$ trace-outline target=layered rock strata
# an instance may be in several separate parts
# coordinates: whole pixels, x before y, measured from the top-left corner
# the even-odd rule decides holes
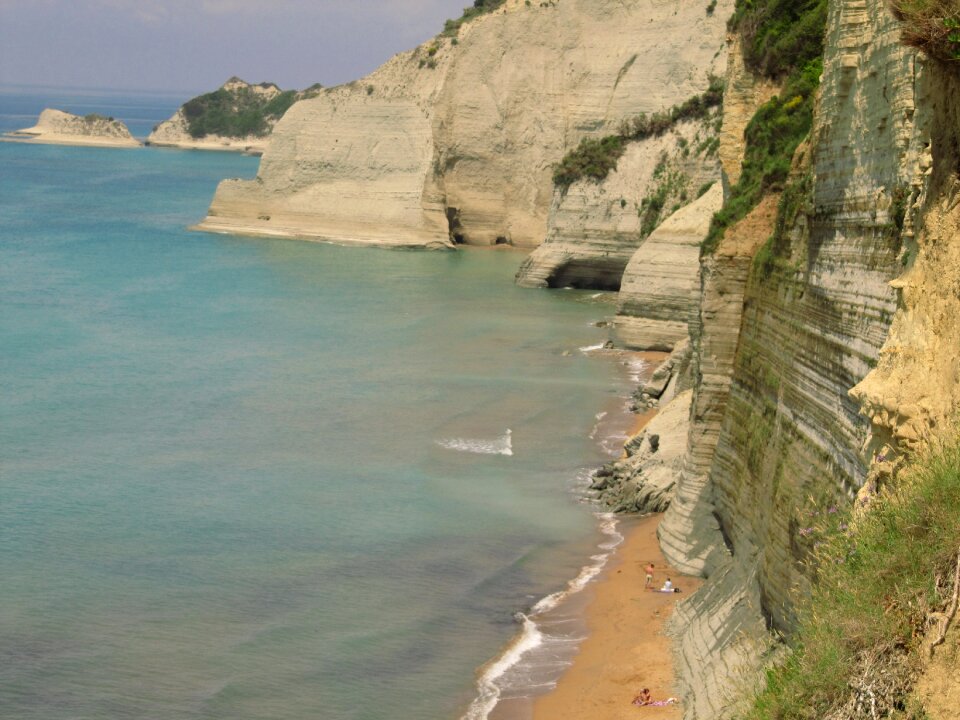
[[[726,234],[717,253],[704,261],[701,313],[693,333],[701,377],[694,396],[688,458],[660,532],[665,553],[672,562],[711,576],[700,595],[679,607],[673,629],[679,641],[683,685],[690,698],[685,718],[730,718],[735,710],[730,677],[741,677],[740,694],[760,677],[757,669],[772,642],[767,626],[788,633],[794,625],[793,602],[808,582],[803,563],[811,549],[805,531],[815,514],[852,498],[865,480],[870,458],[861,452],[870,425],[846,392],[867,375],[887,337],[897,298],[891,283],[904,269],[897,207],[907,186],[917,198],[924,187],[922,158],[927,124],[917,106],[915,53],[899,45],[899,28],[881,0],[835,0],[830,6],[822,87],[809,145],[800,148],[784,204],[786,228],[770,242],[774,198]],[[869,383],[861,387],[861,397],[876,397],[887,418],[905,418],[913,410],[889,412],[889,387],[871,392]],[[937,231],[943,239],[957,226],[954,217]],[[913,371],[930,358],[918,359]]]
[[[663,206],[666,216],[696,198],[699,189],[719,179],[720,167],[712,142],[716,134],[713,125],[720,116],[705,121],[680,123],[668,134],[630,143],[614,170],[600,183],[585,178],[555,193],[548,218],[546,239],[522,264],[517,275],[517,283],[526,287],[571,287],[620,290],[625,269],[639,247],[646,244],[652,227],[644,217],[651,202]]]
[[[615,336],[620,344],[630,349],[671,351],[676,345],[688,339],[688,326],[699,306],[700,245],[708,231],[713,214],[719,210],[723,201],[722,183],[717,182],[701,197],[672,215],[655,230],[632,256],[623,274],[614,324]]]
[[[614,0],[568,0],[550,5],[510,0],[500,9],[463,25],[455,46],[450,38],[440,38],[393,59],[359,82],[323,91],[318,97],[296,103],[276,126],[255,180],[223,182],[200,229],[402,246],[450,246],[459,242],[484,245],[506,243],[533,248],[546,237],[548,212],[553,198],[552,165],[584,137],[614,133],[623,120],[669,107],[704,90],[709,69],[723,41],[723,27],[733,0],[722,0],[711,16],[698,4],[674,1],[625,3]]]
[[[7,134],[11,139],[46,144],[59,144],[110,147],[139,147],[140,143],[133,137],[125,124],[120,121],[97,114],[80,116],[49,108],[42,111],[35,126]]]

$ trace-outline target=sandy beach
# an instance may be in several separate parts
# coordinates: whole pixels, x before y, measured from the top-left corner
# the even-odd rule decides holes
[[[655,536],[661,515],[653,515],[637,520],[625,519],[621,527],[626,539],[618,550],[611,565],[594,587],[586,612],[588,632],[572,665],[562,677],[554,691],[537,699],[534,704],[533,720],[617,720],[629,718],[673,719],[682,717],[681,705],[662,707],[636,707],[630,702],[642,688],[649,688],[654,699],[663,699],[675,695],[673,661],[670,642],[663,632],[664,625],[676,603],[698,588],[701,581],[675,573],[666,565]],[[644,589],[644,568],[650,560],[656,565],[655,584],[658,588],[669,575],[682,592],[678,594],[657,593]]]
[[[123,148],[138,148],[142,146],[140,142],[133,139],[74,135],[51,133],[35,133],[24,130],[12,133],[7,133],[0,137],[0,141],[17,143],[34,144],[62,145],[88,147]]]

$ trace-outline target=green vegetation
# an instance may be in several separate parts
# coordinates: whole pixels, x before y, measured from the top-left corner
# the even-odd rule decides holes
[[[809,508],[797,518],[799,542],[806,547],[818,576],[813,595],[800,607],[800,625],[792,641],[792,652],[784,664],[768,672],[767,684],[746,717],[750,720],[810,720],[828,717],[865,717],[924,718],[922,711],[909,703],[910,691],[924,652],[925,631],[943,620],[937,614],[946,608],[954,592],[960,542],[960,442],[954,441],[948,447],[913,458],[899,478],[897,491],[875,493],[863,515],[852,521],[834,507]]]
[[[461,17],[455,20],[449,18],[445,23],[443,34],[444,36],[453,37],[457,35],[461,26],[479,16],[493,11],[505,4],[506,0],[474,0],[473,6],[465,8]]]
[[[202,138],[208,135],[217,135],[228,137],[264,136],[271,130],[271,122],[279,119],[301,95],[295,91],[283,91],[269,99],[250,87],[242,87],[235,90],[221,89],[192,99],[183,106],[183,112],[188,124],[188,131],[193,138]]]
[[[730,26],[743,36],[745,61],[753,70],[784,83],[782,92],[758,109],[745,130],[746,151],[741,176],[722,209],[714,216],[709,233],[702,246],[702,253],[709,254],[716,249],[726,229],[746,216],[767,193],[782,191],[788,177],[794,152],[807,135],[812,125],[814,98],[822,71],[822,57],[827,7],[827,0],[806,0],[800,3],[789,0],[739,0]]]
[[[641,237],[647,237],[658,227],[662,219],[676,211],[688,198],[687,187],[690,179],[680,170],[670,166],[669,159],[665,152],[661,157],[653,173],[654,186],[652,192],[642,200],[638,211],[641,223],[640,231]],[[672,204],[670,208],[665,211],[669,199],[679,200]]]
[[[902,43],[920,49],[933,58],[950,62],[960,61],[960,4],[955,0],[891,0],[890,5],[895,16],[902,21]]]
[[[739,33],[743,41],[744,59],[752,70],[767,77],[775,79],[791,75],[815,58],[822,58],[828,0],[737,0],[734,14],[729,22],[729,28]]]
[[[664,134],[678,123],[687,120],[706,119],[713,109],[722,105],[723,93],[722,79],[712,77],[707,91],[667,110],[650,115],[642,114],[621,124],[618,134],[596,139],[584,139],[577,148],[570,151],[555,168],[553,176],[554,185],[565,190],[575,181],[586,178],[599,182],[606,178],[610,171],[614,170],[628,143]]]
[[[108,117],[98,113],[90,113],[83,116],[83,119],[87,122],[114,122],[114,117]]]

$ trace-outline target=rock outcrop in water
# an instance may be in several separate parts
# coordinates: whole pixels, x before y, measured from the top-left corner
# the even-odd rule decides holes
[[[361,81],[323,91],[315,98],[296,103],[275,127],[256,180],[222,182],[200,229],[405,247],[451,247],[457,243],[535,247],[548,235],[548,217],[555,200],[551,169],[580,139],[614,133],[624,120],[668,108],[705,90],[710,70],[723,68],[724,24],[733,0],[720,0],[712,14],[697,2],[625,3],[614,0],[569,0],[546,4],[510,0],[497,10],[463,25],[456,40],[444,36],[394,58]],[[622,215],[636,215],[643,188],[609,198],[610,216],[598,216],[614,236]],[[635,248],[637,239],[627,223],[622,234]],[[630,254],[618,248],[621,271]]]
[[[133,137],[125,124],[120,121],[94,113],[80,116],[59,110],[49,108],[42,111],[35,126],[8,134],[11,139],[44,144],[78,145],[108,147],[139,147],[140,143]]]
[[[289,107],[299,99],[315,96],[320,90],[319,85],[305,91],[283,91],[273,83],[250,84],[234,76],[216,91],[193,98],[182,106],[172,117],[156,126],[146,140],[146,145],[193,149],[244,152],[250,154],[262,154],[273,128]]]

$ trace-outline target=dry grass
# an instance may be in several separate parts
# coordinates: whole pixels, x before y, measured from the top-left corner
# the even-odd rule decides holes
[[[890,0],[890,6],[893,13],[903,24],[902,33],[902,43],[920,49],[933,58],[952,63],[960,62],[960,0]]]

